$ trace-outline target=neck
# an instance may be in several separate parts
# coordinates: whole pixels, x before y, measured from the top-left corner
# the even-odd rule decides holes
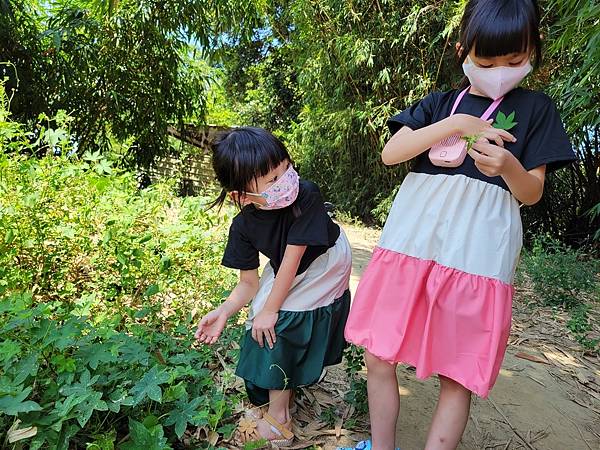
[[[470,90],[469,88],[469,93],[473,94],[474,95],[489,98],[483,93],[479,91],[473,86],[471,84]]]

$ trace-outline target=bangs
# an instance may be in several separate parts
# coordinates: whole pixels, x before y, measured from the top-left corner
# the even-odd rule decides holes
[[[248,149],[255,159],[254,163],[255,177],[256,178],[267,175],[272,170],[278,167],[281,163],[290,158],[282,143],[274,136],[269,133],[267,138],[254,140],[251,144],[251,148]]]
[[[530,51],[534,52],[536,65],[541,57],[541,42],[539,34],[539,13],[535,2],[519,0],[472,0],[465,11],[462,26],[462,41],[464,48],[463,60],[474,47],[476,57],[488,58]]]

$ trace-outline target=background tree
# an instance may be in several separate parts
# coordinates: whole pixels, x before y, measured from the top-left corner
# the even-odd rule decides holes
[[[30,73],[34,91],[43,93],[34,99],[40,107],[33,109],[17,108],[16,119],[31,118],[34,112],[44,111],[50,115],[60,109],[68,110],[76,118],[72,128],[81,149],[109,149],[112,142],[136,142],[135,163],[148,165],[155,155],[164,153],[168,148],[166,129],[169,123],[181,123],[192,116],[202,120],[205,114],[206,90],[211,75],[195,62],[213,49],[225,33],[240,37],[256,26],[257,9],[252,1],[212,0],[199,2],[194,0],[144,1],[122,0],[58,0],[43,6],[33,3],[24,9],[15,0],[4,0],[4,7],[13,14],[4,20],[11,21],[10,32],[3,40],[1,60],[13,59],[21,51],[25,55],[16,58],[17,73]],[[30,93],[24,92],[16,98],[17,104],[25,103]]]
[[[279,129],[301,167],[303,175],[316,181],[339,208],[364,220],[383,223],[397,187],[410,167],[410,162],[391,169],[382,165],[379,155],[383,144],[389,137],[385,124],[387,118],[434,90],[455,88],[463,76],[453,48],[458,36],[457,28],[466,1],[335,1],[289,0],[278,4],[285,13],[283,40],[279,37],[281,16],[266,14],[253,47],[236,46],[237,52],[224,52],[224,65],[229,97],[239,99],[247,122]],[[524,209],[523,215],[527,228],[535,233],[550,233],[568,243],[580,245],[590,242],[600,223],[588,213],[600,202],[598,113],[600,57],[600,4],[594,0],[542,1],[545,59],[541,68],[526,80],[526,86],[546,91],[556,100],[581,163],[548,177],[545,197],[537,207]],[[293,91],[298,92],[298,116],[290,114],[291,126],[281,128],[277,122],[280,117],[270,105],[274,97],[264,81],[274,69],[269,65],[284,49],[288,58],[276,60],[276,74],[289,73]],[[262,42],[285,42],[279,46],[263,46]]]

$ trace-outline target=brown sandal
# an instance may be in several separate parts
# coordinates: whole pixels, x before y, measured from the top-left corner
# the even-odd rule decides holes
[[[280,423],[265,411],[257,410],[259,416],[252,412],[250,412],[238,422],[238,431],[240,435],[240,440],[244,443],[259,441],[265,439],[278,447],[284,447],[292,445],[295,435],[291,430],[292,426],[291,418],[285,425]],[[273,439],[267,439],[258,432],[258,420],[265,420],[271,427],[271,431],[280,437]]]

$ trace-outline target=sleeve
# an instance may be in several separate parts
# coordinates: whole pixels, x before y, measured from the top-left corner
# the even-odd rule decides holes
[[[431,124],[436,104],[437,94],[435,93],[431,93],[418,102],[415,103],[407,109],[389,119],[387,123],[388,126],[392,135],[404,126],[407,126],[414,130],[422,128]]]
[[[296,216],[288,232],[287,244],[292,245],[326,246],[329,244],[328,233],[328,225],[329,217],[327,214],[322,196],[318,187],[313,182],[305,182],[305,187],[302,191],[298,203],[299,215]]]
[[[567,165],[576,160],[572,147],[554,102],[550,98],[544,94],[541,101],[541,106],[536,112],[526,136],[525,146],[520,161],[526,170],[531,170],[543,165],[547,165],[547,174]]]
[[[258,268],[260,264],[258,251],[251,243],[243,233],[243,226],[237,216],[233,222],[229,230],[229,236],[222,260],[222,265],[230,268],[242,270],[252,270]]]

